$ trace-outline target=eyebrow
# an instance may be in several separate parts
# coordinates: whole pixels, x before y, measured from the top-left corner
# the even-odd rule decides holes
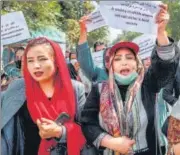
[[[127,56],[133,56],[133,54],[124,54]],[[116,54],[118,55],[114,55],[117,56],[123,56],[120,54]]]
[[[46,56],[39,56],[36,58],[44,58]],[[27,57],[27,59],[33,59],[35,57]]]

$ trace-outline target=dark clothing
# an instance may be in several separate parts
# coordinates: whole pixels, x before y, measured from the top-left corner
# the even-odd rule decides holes
[[[156,155],[156,151],[157,149],[159,153],[159,147],[156,146],[155,125],[154,126],[155,110],[154,112],[156,97],[156,93],[159,92],[161,88],[165,86],[168,82],[172,80],[174,76],[176,71],[177,65],[175,62],[175,58],[176,60],[178,56],[179,57],[177,49],[176,50],[176,56],[171,60],[163,60],[159,58],[156,51],[153,51],[152,58],[152,63],[149,69],[146,73],[144,79],[144,80],[141,86],[141,100],[147,116],[148,122],[146,130],[146,134],[147,146],[147,151],[144,151],[136,153],[135,155]],[[82,113],[81,124],[82,122],[82,130],[88,142],[88,143],[92,143],[97,139],[99,135],[107,132],[103,129],[102,129],[99,123],[99,119],[100,97],[100,93],[98,90],[98,85],[100,84],[95,84],[92,88],[92,90],[88,97],[83,110]],[[123,94],[126,91],[119,91]]]
[[[69,64],[66,65],[68,65],[68,69],[70,74],[71,79],[77,80],[78,73],[77,72],[74,67],[70,62]]]
[[[163,99],[168,103],[173,106],[176,101],[178,100],[180,93],[180,63],[179,61],[179,65],[177,69],[175,78],[169,82],[165,88],[164,87],[163,94]]]
[[[128,87],[129,86],[125,86],[119,85],[118,86],[122,99],[123,103],[124,102],[126,98],[126,94]]]
[[[24,149],[24,155],[38,155],[38,150],[41,138],[40,138],[39,134],[39,130],[37,126],[33,121],[31,117],[27,108],[27,101],[25,101],[25,102],[21,108],[20,109],[19,113],[22,123],[22,127],[24,130],[24,136],[25,140]]]

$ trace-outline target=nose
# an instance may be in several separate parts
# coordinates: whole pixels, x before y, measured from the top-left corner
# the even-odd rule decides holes
[[[126,59],[122,59],[121,62],[122,66],[126,66],[127,64],[127,60]]]
[[[34,68],[40,68],[40,64],[38,62],[34,62]]]

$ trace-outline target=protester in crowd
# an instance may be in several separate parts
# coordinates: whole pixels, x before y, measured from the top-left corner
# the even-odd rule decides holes
[[[163,95],[164,100],[172,106],[175,104],[173,103],[176,103],[179,97],[180,93],[180,59],[179,61],[178,59],[179,63],[176,73],[175,78],[169,82],[167,86],[164,88]]]
[[[172,79],[175,74],[175,60],[178,52],[173,40],[167,37],[165,29],[168,22],[167,18],[168,14],[166,5],[161,5],[160,13],[158,13],[156,21],[158,25],[157,44],[152,55],[152,64],[148,70],[144,75],[144,68],[138,57],[139,46],[131,42],[121,42],[114,45],[110,50],[105,53],[104,59],[106,68],[108,69],[109,79],[103,82],[94,85],[90,94],[88,97],[83,110],[81,119],[82,125],[82,129],[88,143],[91,143],[98,148],[103,155],[124,154],[132,154],[132,152],[136,155],[156,155],[163,154],[165,152],[164,148],[161,148],[158,140],[157,128],[154,122],[155,117],[154,114],[154,107],[156,99],[156,94],[160,89],[166,85],[168,81]]]
[[[163,131],[162,133],[162,128],[168,116],[168,111],[169,111],[167,103],[165,102],[162,96],[163,88],[156,94],[155,112],[155,122],[157,126],[157,131],[159,136],[158,137],[159,142],[161,147],[165,147],[167,151],[167,140],[166,136],[168,135],[164,135]],[[147,72],[151,64],[151,57],[148,57],[142,60],[145,71],[146,72]]]
[[[97,52],[104,50],[103,51],[107,48],[106,47],[105,43],[98,41],[94,43],[94,51]]]
[[[89,79],[93,82],[99,82],[97,81],[107,80],[108,76],[105,69],[100,68],[94,64],[91,53],[90,49],[88,45],[87,38],[87,34],[86,21],[89,19],[87,18],[89,17],[85,16],[81,18],[79,22],[80,26],[80,36],[77,51],[77,58],[79,62],[80,66],[84,73],[87,77]],[[99,51],[99,52],[103,50],[104,51],[106,47],[104,43],[98,42],[97,41],[94,45],[94,50],[95,52]]]
[[[75,52],[71,52],[69,56],[70,64],[69,62],[68,67],[70,74],[71,78],[78,81],[82,82],[84,84],[85,88],[86,95],[90,92],[91,88],[91,82],[84,74],[84,73],[80,67],[79,62],[77,60],[76,54]]]
[[[3,65],[2,66],[4,67],[9,64],[14,63],[15,57],[15,52],[13,48],[11,47],[7,47],[5,48],[4,49],[2,55],[2,63]]]
[[[70,78],[65,60],[59,45],[45,38],[41,37],[33,40],[29,42],[26,48],[24,58],[24,65],[23,69],[24,75],[24,79],[18,79],[11,83],[6,91],[2,95],[1,105],[2,109],[1,144],[1,154],[6,155],[47,155],[51,154],[58,155],[62,154],[75,155],[79,155],[82,148],[85,142],[81,129],[77,122],[79,121],[81,111],[85,101],[84,89],[83,85],[76,81],[71,81]]]
[[[148,57],[142,60],[145,70],[148,70],[149,66],[150,68],[151,62],[151,57]]]
[[[172,106],[171,113],[170,117],[169,117],[167,122],[166,122],[168,126],[168,138],[169,146],[168,155],[174,154],[172,153],[173,151],[175,155],[179,155],[180,153],[180,61],[176,72],[175,78],[169,82],[167,86],[164,88],[163,92],[163,96],[164,100]]]
[[[66,63],[68,64],[69,62],[69,56],[70,52],[68,51],[66,51],[65,54]]]
[[[22,59],[24,52],[24,48],[22,47],[18,47],[15,51],[15,60],[11,63],[7,64],[4,68],[4,70],[10,78],[18,78],[22,76],[21,69],[21,65]]]
[[[11,80],[8,76],[7,74],[2,71],[1,72],[1,91],[2,91],[6,90],[8,86],[11,81]]]
[[[179,94],[179,98],[176,102],[172,108],[171,114],[169,118],[168,133],[168,140],[169,144],[168,155],[179,155],[180,153],[180,96]]]

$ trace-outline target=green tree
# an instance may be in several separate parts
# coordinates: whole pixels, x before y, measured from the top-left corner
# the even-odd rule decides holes
[[[46,2],[48,1],[33,1],[29,2],[21,1],[17,1],[13,0],[15,1],[7,1],[9,2],[3,1],[3,6],[1,12],[1,14],[9,13],[15,11],[22,11],[23,13],[29,28],[29,29],[34,30],[35,30],[38,28],[44,27],[50,25],[48,26],[53,26],[57,27],[61,26],[62,23],[59,20],[59,19],[62,15],[60,13],[61,8],[60,7],[56,1]]]
[[[167,29],[168,33],[171,37],[177,41],[180,40],[180,1],[178,0],[163,0],[164,3],[168,5],[168,9],[170,14],[170,19]]]
[[[68,32],[68,36],[67,34],[68,40],[67,38],[69,45],[72,47],[76,45],[73,43],[77,43],[79,38],[79,24],[78,22],[81,17],[90,13],[94,10],[94,7],[89,0],[83,3],[79,1],[70,2],[62,1],[63,2],[59,2],[61,6],[62,10],[63,18],[62,17],[63,23],[64,23],[62,27],[65,32]],[[88,33],[88,42],[90,46],[91,47],[92,47],[95,41],[99,40],[107,42],[107,38],[108,32],[109,32],[107,27],[102,27],[104,28],[101,28],[92,32]]]
[[[119,34],[116,39],[111,43],[114,44],[121,41],[131,41],[135,38],[141,35],[142,35],[142,33],[134,32],[127,31],[123,31],[122,34]]]
[[[22,11],[24,15],[30,30],[34,30],[39,29],[44,27],[53,26],[57,28],[66,33],[66,39],[68,44],[70,48],[74,47],[77,43],[79,38],[79,25],[78,21],[80,17],[93,11],[95,9],[94,8],[90,1],[83,2],[83,3],[79,1],[64,1],[60,2],[54,1],[17,1],[14,0],[10,1],[2,1],[1,10],[1,14],[4,14],[9,13],[15,11]],[[88,34],[90,35],[89,36],[88,38],[91,42],[93,40],[95,41],[99,39],[105,40],[108,31],[107,28],[103,28]],[[89,44],[92,45],[92,43]]]

